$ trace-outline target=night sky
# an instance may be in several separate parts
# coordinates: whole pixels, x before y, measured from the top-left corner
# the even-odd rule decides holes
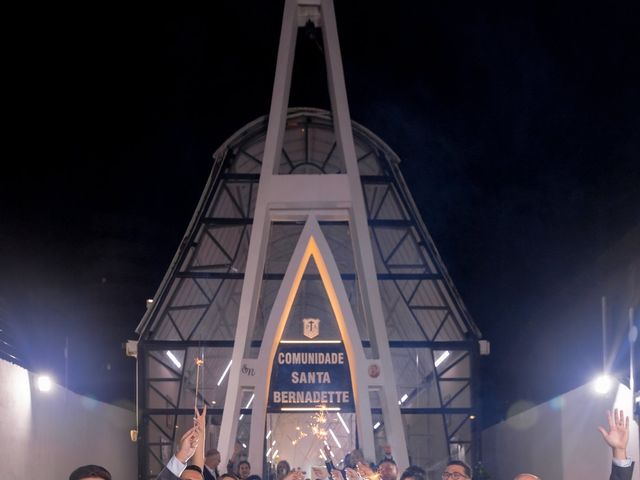
[[[336,12],[352,118],[382,137],[402,159],[401,169],[426,224],[474,320],[492,345],[492,355],[482,361],[485,424],[502,418],[517,399],[538,403],[584,383],[601,367],[599,276],[614,251],[618,267],[640,262],[640,178],[640,4],[632,0],[609,3],[584,1],[450,2],[375,2],[336,0]],[[0,320],[9,328],[27,366],[37,371],[49,370],[63,383],[65,338],[69,338],[69,387],[109,402],[130,402],[134,395],[134,361],[124,356],[121,344],[131,337],[171,260],[199,199],[212,165],[211,155],[228,136],[269,109],[283,2],[215,2],[208,11],[149,10],[140,12],[110,8],[16,12],[11,16],[4,71],[5,137],[0,194]],[[328,108],[323,58],[314,42],[300,42],[289,105]],[[622,347],[613,366],[624,367],[625,351]],[[570,314],[578,303],[589,315],[577,317]],[[638,303],[640,272],[630,295]]]

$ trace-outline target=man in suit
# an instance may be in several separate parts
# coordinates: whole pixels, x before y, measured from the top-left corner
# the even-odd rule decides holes
[[[625,417],[622,410],[615,409],[612,415],[612,411],[607,411],[609,428],[608,431],[601,427],[598,427],[606,443],[612,450],[612,471],[610,476],[610,480],[631,480],[633,471],[634,463],[627,455],[627,448],[629,437],[629,416]]]
[[[217,449],[211,449],[206,452],[205,457],[204,472],[204,480],[218,480],[220,475],[218,470],[218,466],[221,459],[220,454]]]
[[[103,467],[96,465],[86,465],[79,467],[70,474],[69,480],[112,480],[111,474]]]
[[[194,455],[200,439],[200,429],[198,424],[187,431],[181,438],[177,451],[157,477],[157,480],[178,480],[185,469],[186,469],[188,460]]]

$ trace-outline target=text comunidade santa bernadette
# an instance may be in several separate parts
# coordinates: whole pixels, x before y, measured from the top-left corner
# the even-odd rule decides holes
[[[300,366],[301,368],[292,371],[290,375],[290,383],[300,387],[320,385],[327,386],[332,384],[330,366],[345,366],[344,353],[340,352],[279,352],[276,358],[278,365]],[[350,402],[350,392],[342,390],[309,390],[305,389],[292,391],[272,391],[273,402],[283,404],[337,404]],[[304,366],[328,366],[328,370],[305,370]]]

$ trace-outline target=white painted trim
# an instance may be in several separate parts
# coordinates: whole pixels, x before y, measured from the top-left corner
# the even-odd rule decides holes
[[[255,391],[256,395],[252,420],[250,444],[250,462],[255,458],[261,458],[265,422],[271,372],[275,354],[290,313],[302,276],[311,257],[313,257],[325,287],[338,324],[349,362],[358,429],[361,443],[365,440],[368,431],[372,437],[372,423],[367,370],[368,366],[351,306],[334,257],[315,217],[310,215],[299,238],[272,308],[265,331],[257,363],[263,367]],[[255,455],[255,450],[259,450],[259,454]]]

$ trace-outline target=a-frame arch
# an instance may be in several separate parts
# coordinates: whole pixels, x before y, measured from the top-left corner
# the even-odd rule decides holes
[[[327,241],[322,232],[315,216],[311,214],[307,219],[286,272],[268,321],[257,363],[266,367],[266,371],[255,388],[256,398],[256,405],[263,405],[261,409],[254,411],[255,431],[252,424],[250,451],[261,451],[262,442],[261,427],[264,423],[270,384],[271,371],[276,350],[286,324],[290,319],[291,308],[305,270],[312,257],[318,269],[322,283],[328,296],[348,357],[360,440],[364,445],[373,443],[371,427],[372,423],[368,392],[368,384],[366,380],[366,360],[353,314],[339,270]]]

